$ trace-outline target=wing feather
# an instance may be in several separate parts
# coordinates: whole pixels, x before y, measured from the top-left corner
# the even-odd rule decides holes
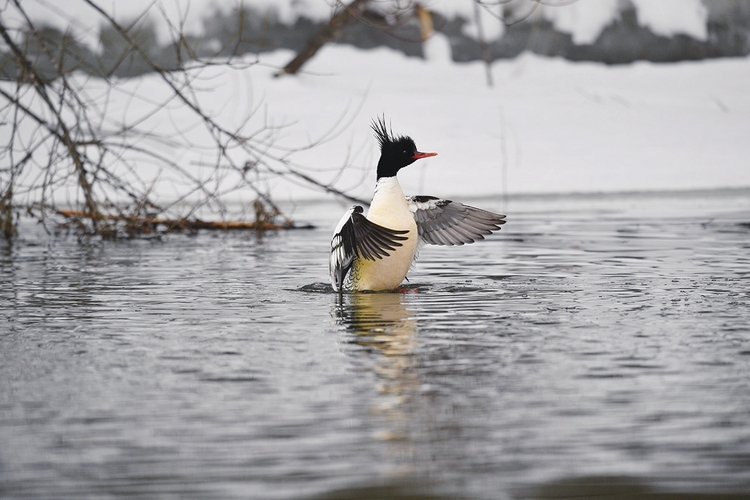
[[[407,240],[407,236],[400,236],[409,232],[406,230],[397,230],[386,228],[368,220],[363,214],[363,208],[359,206],[353,206],[344,215],[335,229],[331,242],[331,250],[329,260],[329,272],[333,288],[338,291],[343,289],[347,277],[357,258],[372,260],[381,259],[390,255],[390,252],[403,245],[399,241]]]
[[[407,201],[416,221],[421,241],[428,244],[443,245],[460,245],[472,243],[497,230],[505,223],[505,215],[498,214],[473,207],[460,203],[429,196],[413,196],[407,197]]]

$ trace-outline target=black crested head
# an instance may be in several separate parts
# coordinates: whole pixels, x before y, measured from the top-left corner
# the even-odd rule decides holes
[[[422,153],[417,150],[415,143],[409,136],[395,136],[386,124],[383,116],[372,122],[372,128],[379,143],[381,154],[378,164],[377,171],[377,178],[395,176],[400,169],[413,163],[418,159],[436,155],[436,153]]]

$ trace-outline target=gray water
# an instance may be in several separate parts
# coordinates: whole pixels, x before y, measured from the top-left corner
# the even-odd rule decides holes
[[[475,205],[509,214],[502,232],[478,244],[452,248],[426,247],[404,293],[336,295],[327,284],[327,242],[343,207],[321,203],[296,206],[294,218],[319,228],[261,235],[250,232],[175,234],[160,238],[105,242],[63,234],[51,235],[26,221],[18,242],[0,246],[0,497],[7,498],[508,498],[609,497],[720,498],[750,494],[750,190],[714,192],[476,200]]]

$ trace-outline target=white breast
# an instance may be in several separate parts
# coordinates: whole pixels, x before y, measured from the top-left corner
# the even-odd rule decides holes
[[[408,230],[407,240],[402,242],[402,246],[396,248],[388,257],[372,261],[360,259],[353,270],[353,281],[355,289],[364,290],[388,290],[397,288],[402,282],[409,270],[417,250],[418,237],[416,222],[396,177],[387,177],[378,180],[370,208],[367,217],[370,221],[391,229]]]
[[[366,217],[371,221],[392,229],[416,229],[416,223],[413,216],[401,187],[395,176],[393,177],[381,178],[377,183],[369,211]]]

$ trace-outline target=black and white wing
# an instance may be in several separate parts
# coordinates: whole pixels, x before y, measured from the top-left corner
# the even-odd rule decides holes
[[[363,215],[363,208],[359,206],[352,206],[342,218],[334,232],[331,244],[331,250],[329,262],[329,271],[333,288],[341,291],[345,279],[350,270],[356,258],[374,260],[389,256],[389,252],[402,245],[399,241],[407,240],[407,236],[399,236],[408,233],[408,230],[395,230],[384,227],[370,221]]]
[[[422,242],[435,245],[462,245],[480,239],[498,229],[505,223],[505,216],[476,208],[461,203],[429,196],[407,196],[407,201],[416,221],[420,238]]]

